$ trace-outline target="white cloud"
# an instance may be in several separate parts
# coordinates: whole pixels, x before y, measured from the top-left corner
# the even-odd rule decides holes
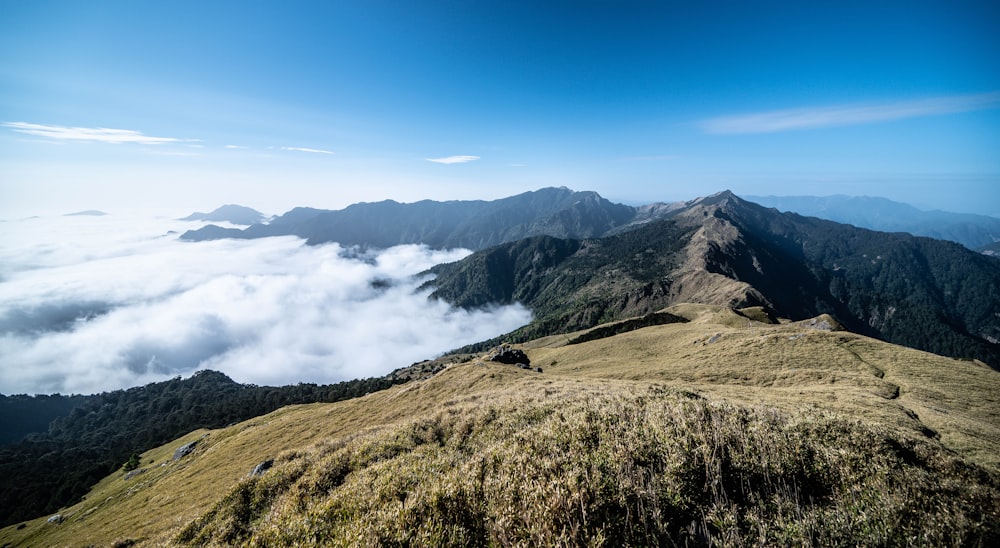
[[[52,139],[67,141],[86,141],[116,144],[127,143],[132,143],[152,145],[179,142],[192,140],[164,137],[147,136],[138,131],[121,129],[73,127],[37,124],[21,122],[5,122],[0,125],[10,128],[16,132]]]
[[[245,149],[249,148],[247,146],[235,145],[225,145],[225,147],[223,148],[230,149]]]
[[[1000,92],[979,94],[939,97],[926,99],[867,105],[841,105],[790,109],[706,119],[699,122],[698,126],[706,133],[727,134],[768,133],[795,130],[862,124],[909,118],[962,112],[1000,107]]]
[[[302,147],[280,147],[280,150],[289,151],[294,151],[312,153],[324,154],[331,155],[335,153],[327,150]]]
[[[451,156],[439,158],[427,158],[426,161],[443,164],[450,164],[465,163],[481,159],[479,156],[465,155],[458,155],[456,156]]]
[[[531,316],[522,306],[511,306],[470,312],[428,299],[415,275],[436,263],[460,259],[467,251],[434,251],[421,246],[400,246],[361,258],[346,257],[339,245],[307,246],[293,237],[182,243],[171,233],[198,225],[166,219],[151,221],[110,215],[102,217],[36,218],[0,223],[0,393],[42,392],[87,393],[126,387],[188,374],[202,367],[220,370],[239,381],[270,385],[303,382],[325,383],[383,374],[464,344],[483,340],[523,325]]]

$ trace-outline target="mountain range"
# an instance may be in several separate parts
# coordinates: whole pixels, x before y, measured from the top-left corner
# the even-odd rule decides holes
[[[402,244],[423,244],[433,248],[465,247],[479,252],[459,263],[434,268],[433,296],[465,308],[519,302],[532,308],[537,319],[514,337],[521,338],[574,330],[683,302],[764,307],[769,313],[795,319],[830,313],[852,331],[948,356],[979,359],[1000,368],[1000,262],[947,241],[896,232],[881,232],[763,207],[727,191],[687,202],[660,203],[637,207],[613,203],[592,192],[576,192],[566,188],[547,188],[493,201],[422,201],[406,205],[392,201],[356,204],[337,211],[297,208],[268,222],[237,229],[210,225],[182,234],[181,239],[253,238],[294,234],[313,244],[337,241],[340,245],[382,248]],[[853,210],[867,221],[899,222],[915,209],[888,200],[835,198],[794,200],[845,215]],[[949,219],[979,218],[936,213]]]
[[[825,197],[809,196],[746,196],[747,200],[783,211],[792,212],[885,232],[906,232],[914,235],[958,242],[971,249],[981,250],[986,246],[1000,242],[1000,218],[981,215],[948,212],[939,210],[924,211],[907,204],[878,197],[834,195]]]
[[[558,237],[577,238],[596,237],[635,219],[635,208],[610,202],[593,192],[575,192],[565,188],[547,188],[493,201],[450,201],[442,202],[427,200],[406,204],[390,200],[374,203],[358,203],[336,211],[299,207],[275,218],[265,224],[256,224],[241,230],[210,225],[183,233],[180,239],[196,241],[230,238],[252,238],[293,235],[303,238],[311,245],[337,241],[340,245],[382,248],[405,244],[423,244],[433,248],[454,248],[481,249],[497,244],[542,234]]]
[[[911,347],[955,357],[979,359],[997,368],[1000,362],[1000,261],[971,251],[955,243],[898,233],[885,233],[769,209],[724,192],[675,207],[663,217],[623,233],[598,239],[570,240],[541,236],[482,250],[456,263],[440,265],[431,270],[437,276],[426,285],[434,290],[432,296],[467,308],[520,301],[536,313],[533,323],[512,335],[515,341],[575,330],[651,312],[676,303],[694,302],[739,308],[759,306],[769,314],[798,320],[828,313],[852,331]]]
[[[259,212],[238,206],[224,206],[209,214],[196,213],[184,220],[226,221],[235,224],[253,225],[243,229],[227,228],[211,225],[185,232],[181,239],[199,241],[226,238],[252,238],[283,235],[295,235],[306,239],[309,244],[336,242],[346,246],[383,247],[405,244],[423,244],[433,248],[461,247],[476,250],[529,237],[543,235],[564,238],[592,238],[624,232],[650,221],[670,216],[677,209],[684,207],[684,202],[658,203],[636,206],[613,203],[590,191],[578,192],[563,187],[542,189],[492,201],[422,201],[404,204],[390,200],[373,203],[357,203],[341,210],[296,208],[267,222]],[[826,197],[805,196],[793,197],[750,197],[746,199],[768,207],[884,232],[900,232],[957,242],[976,250],[1000,241],[1000,219],[988,216],[937,211],[923,211],[906,204],[882,198],[835,195]]]

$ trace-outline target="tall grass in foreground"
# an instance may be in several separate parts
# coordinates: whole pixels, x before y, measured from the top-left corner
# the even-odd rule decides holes
[[[282,545],[822,545],[997,545],[1000,541],[1000,478],[949,453],[933,441],[909,438],[888,430],[824,414],[783,415],[769,409],[720,404],[657,386],[631,393],[621,386],[598,387],[555,381],[504,392],[486,401],[472,397],[443,404],[439,413],[279,457],[266,475],[244,479],[211,510],[182,529],[174,540],[181,544],[273,546]]]

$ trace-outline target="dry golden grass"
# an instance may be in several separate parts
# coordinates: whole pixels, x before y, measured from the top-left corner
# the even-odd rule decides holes
[[[730,405],[644,383],[616,381],[600,385],[534,378],[492,392],[488,403],[473,395],[449,400],[435,414],[371,431],[361,436],[283,455],[275,472],[242,481],[210,511],[181,530],[175,540],[181,544],[270,546],[387,545],[655,545],[716,542],[726,544],[799,545],[812,543],[850,545],[907,544],[914,538],[927,545],[972,544],[999,536],[1000,481],[948,454],[937,444],[821,413],[779,414],[770,409]]]
[[[921,433],[936,432],[944,445],[981,464],[1000,470],[1000,374],[977,362],[952,359],[886,343],[843,331],[825,331],[807,328],[808,322],[774,325],[750,321],[725,308],[703,305],[678,305],[664,310],[689,319],[691,323],[654,326],[583,344],[566,346],[564,337],[552,337],[527,345],[530,359],[548,373],[595,379],[609,378],[654,381],[716,397],[747,403],[768,405],[789,411],[818,408]]]
[[[656,326],[567,347],[568,336],[549,337],[524,346],[534,365],[544,367],[544,374],[482,362],[454,365],[434,377],[345,402],[290,407],[225,429],[193,434],[142,455],[146,473],[125,482],[118,473],[97,484],[85,501],[63,511],[64,523],[52,526],[42,518],[0,531],[0,543],[28,546],[108,546],[128,539],[153,546],[192,542],[258,544],[450,543],[531,544],[702,542],[709,536],[724,544],[955,544],[998,533],[997,471],[1000,467],[1000,374],[974,362],[952,360],[842,332],[817,331],[800,324],[767,325],[718,306],[682,305],[666,309],[691,323]],[[195,453],[177,462],[168,461],[175,447],[200,438]],[[276,457],[275,468],[258,478],[245,477],[258,462]]]

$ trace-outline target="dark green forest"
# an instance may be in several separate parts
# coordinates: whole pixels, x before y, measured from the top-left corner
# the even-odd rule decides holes
[[[265,414],[287,405],[345,400],[383,389],[404,381],[389,377],[362,379],[327,385],[301,384],[278,387],[257,386],[237,383],[221,373],[204,370],[187,379],[177,378],[140,387],[88,396],[3,396],[1,408],[4,413],[4,433],[9,441],[31,426],[36,430],[18,441],[0,446],[0,527],[53,512],[80,499],[96,482],[123,466],[131,455],[156,447],[199,428],[217,428]],[[6,419],[25,419],[24,425],[12,425]],[[48,420],[49,424],[38,426],[42,420]],[[26,413],[36,413],[34,418],[27,417]]]
[[[93,399],[96,396],[74,395],[67,396],[59,394],[30,396],[22,394],[9,396],[0,395],[0,445],[21,440],[29,434],[46,431],[50,423],[57,418],[67,415],[75,408]]]

